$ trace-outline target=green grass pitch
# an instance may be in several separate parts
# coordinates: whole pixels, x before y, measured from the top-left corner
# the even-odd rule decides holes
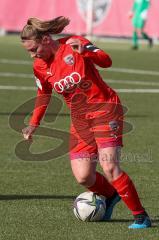
[[[21,105],[36,95],[36,91],[32,90],[19,90],[18,87],[34,87],[34,81],[31,77],[32,72],[31,61],[29,57],[22,47],[19,38],[15,36],[0,37],[0,137],[0,153],[0,240],[46,240],[50,239],[61,240],[95,240],[107,239],[112,240],[158,240],[159,236],[159,205],[158,201],[159,167],[158,126],[159,112],[158,108],[159,98],[159,70],[158,66],[159,60],[159,52],[158,45],[149,50],[144,43],[138,51],[132,51],[130,43],[114,42],[98,42],[98,46],[106,50],[111,56],[113,60],[113,65],[111,69],[106,71],[100,70],[101,74],[105,80],[108,80],[108,84],[118,91],[123,103],[128,109],[126,116],[126,120],[134,126],[133,131],[124,136],[124,145],[121,163],[122,168],[129,173],[136,185],[144,205],[152,219],[153,227],[145,230],[128,230],[128,226],[133,220],[131,214],[122,202],[115,208],[112,220],[111,222],[85,223],[78,221],[73,214],[72,207],[73,201],[76,196],[86,190],[77,184],[71,172],[68,154],[63,155],[48,161],[33,161],[21,160],[16,156],[15,151],[17,144],[22,141],[22,135],[9,126],[9,121],[10,115]],[[60,113],[54,121],[50,121],[52,116],[48,114],[47,121],[43,121],[41,126],[52,129],[56,129],[69,132],[69,112],[63,103]],[[31,149],[33,154],[43,153],[55,148],[61,144],[61,141],[52,137],[42,136],[35,136]],[[19,124],[19,118],[22,114],[17,112],[14,116],[15,124]],[[24,65],[22,61],[26,61]],[[16,89],[12,88],[16,85]]]

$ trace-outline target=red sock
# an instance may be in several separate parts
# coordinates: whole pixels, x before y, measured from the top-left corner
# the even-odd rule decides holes
[[[120,196],[129,209],[131,210],[133,215],[140,214],[144,212],[146,212],[145,211],[142,205],[138,196],[138,194],[132,181],[128,175],[124,172],[116,179],[116,180],[112,182],[112,184],[117,191]]]
[[[106,198],[110,198],[116,191],[114,187],[109,183],[103,175],[98,172],[96,172],[96,180],[93,186],[89,187],[88,189],[93,192],[97,193],[97,194],[105,196]]]

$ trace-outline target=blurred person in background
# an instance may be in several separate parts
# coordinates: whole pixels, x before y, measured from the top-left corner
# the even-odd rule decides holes
[[[111,67],[112,61],[109,55],[100,49],[85,38],[78,36],[67,37],[55,40],[52,38],[51,34],[59,34],[69,23],[69,19],[61,16],[51,20],[45,21],[35,18],[28,19],[27,23],[24,27],[21,33],[21,39],[24,47],[34,59],[33,68],[38,89],[34,111],[29,123],[29,126],[22,130],[25,139],[29,140],[39,125],[44,115],[52,94],[52,89],[63,97],[70,110],[71,119],[70,138],[70,159],[72,171],[78,183],[82,185],[90,191],[106,197],[106,211],[104,220],[110,220],[114,206],[122,199],[128,208],[134,216],[135,222],[128,227],[134,229],[151,227],[151,221],[142,204],[132,180],[130,178],[127,173],[120,168],[120,151],[122,146],[123,124],[123,108],[117,93],[104,82],[95,66],[97,65],[103,68]],[[103,170],[103,175],[96,170],[97,158]]]
[[[149,48],[150,47],[152,47],[153,43],[153,41],[151,37],[144,31],[147,20],[148,15],[148,11],[150,7],[150,0],[134,0],[133,6],[131,11],[129,13],[129,17],[132,18],[132,23],[134,30],[133,28],[132,42],[133,44],[132,49],[137,50],[139,47],[139,36],[140,36],[144,39],[148,41]]]
[[[2,36],[6,35],[6,31],[5,30],[1,25],[1,22],[0,24],[0,36]]]

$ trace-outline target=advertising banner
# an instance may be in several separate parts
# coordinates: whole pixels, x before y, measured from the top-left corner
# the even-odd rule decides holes
[[[26,23],[29,17],[37,17],[46,20],[54,18],[58,16],[64,16],[68,17],[71,21],[69,26],[65,29],[65,33],[74,34],[86,34],[87,30],[87,15],[89,11],[87,4],[88,0],[44,0],[46,1],[40,0],[0,0],[0,28],[3,28],[8,31],[20,31]],[[128,16],[128,14],[131,9],[133,4],[133,0],[93,0],[94,4],[93,9],[93,27],[92,31],[94,35],[109,36],[120,36],[127,37],[131,36],[132,32],[132,25],[131,21]],[[159,0],[151,0],[151,6],[148,13],[148,20],[146,24],[146,30],[152,37],[157,38],[159,37]]]

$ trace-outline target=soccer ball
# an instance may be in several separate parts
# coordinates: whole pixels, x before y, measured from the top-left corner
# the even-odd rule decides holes
[[[100,221],[103,219],[105,212],[106,208],[105,197],[101,196],[98,195],[92,192],[84,192],[77,197],[74,202],[73,211],[77,219],[84,221],[91,222],[96,221]]]

